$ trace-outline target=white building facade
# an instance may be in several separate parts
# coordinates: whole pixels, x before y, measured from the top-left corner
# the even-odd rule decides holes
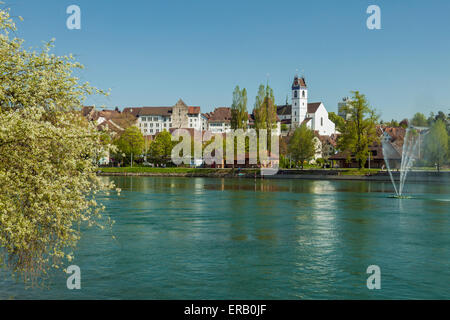
[[[205,123],[204,116],[201,114],[199,106],[187,106],[181,99],[172,107],[147,107],[125,108],[123,112],[128,112],[137,117],[137,125],[144,136],[155,135],[163,131],[170,131],[170,129],[185,128],[183,129],[189,128],[201,131]]]

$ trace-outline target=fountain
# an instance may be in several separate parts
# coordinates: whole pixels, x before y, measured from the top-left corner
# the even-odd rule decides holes
[[[395,194],[389,197],[402,199],[412,198],[403,194],[406,177],[414,162],[417,157],[417,148],[421,139],[421,132],[416,130],[413,128],[407,128],[405,133],[403,145],[401,153],[401,160],[399,169],[400,173],[398,187],[392,174],[391,161],[395,160],[399,153],[396,146],[392,142],[392,137],[385,131],[383,132],[383,136],[381,140],[383,154],[386,166],[395,191]]]

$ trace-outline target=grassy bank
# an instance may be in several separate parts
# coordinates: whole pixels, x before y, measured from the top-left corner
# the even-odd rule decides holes
[[[379,173],[382,170],[378,169],[359,169],[351,168],[349,169],[343,169],[339,170],[341,175],[350,175],[360,176],[371,175]]]
[[[189,168],[180,168],[176,167],[164,168],[142,167],[136,166],[131,167],[107,167],[101,168],[101,171],[107,173],[164,173],[184,173],[207,172],[213,172],[217,169],[211,169]]]
[[[108,167],[100,168],[99,175],[106,176],[149,176],[172,177],[193,177],[226,178],[249,178],[260,177],[260,169],[241,169],[241,170],[229,168],[224,169],[212,168],[181,168],[177,167],[165,168],[157,168],[138,166],[132,167]],[[325,180],[356,180],[391,181],[388,173],[379,169],[335,169],[309,168],[304,170],[298,169],[280,169],[277,175],[265,177],[268,179],[272,178],[277,179],[302,179]],[[450,179],[450,172],[425,171],[420,170],[409,174],[409,180],[419,182],[440,182],[444,179]],[[398,180],[399,175],[396,171],[393,176]]]
[[[259,172],[259,169],[240,169],[242,170],[228,168],[224,169],[212,168],[188,168],[176,167],[160,168],[136,166],[131,167],[106,167],[100,168],[100,171],[104,173],[143,173],[166,174],[216,174],[214,173],[222,174],[243,173],[249,174],[252,173]]]
[[[249,174],[260,173],[260,169],[237,169],[227,168],[223,169],[215,168],[194,168],[172,167],[164,168],[154,167],[135,166],[131,167],[104,167],[99,169],[103,173],[143,173],[166,174],[234,174],[242,173],[245,174]],[[352,175],[361,176],[378,173],[380,169],[364,169],[360,170],[356,169],[328,169],[314,168],[299,169],[279,169],[285,172],[296,174],[306,174],[314,172],[316,174],[322,172],[338,171],[342,175]]]

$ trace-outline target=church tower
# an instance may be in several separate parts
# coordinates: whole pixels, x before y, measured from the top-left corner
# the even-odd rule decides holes
[[[299,126],[303,121],[306,117],[307,113],[307,109],[308,101],[307,103],[308,96],[306,83],[304,77],[299,78],[296,74],[292,86],[292,95],[291,118],[291,127]]]

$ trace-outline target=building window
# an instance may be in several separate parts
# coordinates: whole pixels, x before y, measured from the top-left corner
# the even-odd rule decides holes
[[[294,93],[294,98],[297,98],[297,90],[295,90]]]
[[[146,117],[142,117],[142,119],[141,117],[142,121],[146,121]]]
[[[302,93],[303,99],[305,96],[305,91],[303,89]]]
[[[323,117],[321,117],[321,126],[323,126]]]

